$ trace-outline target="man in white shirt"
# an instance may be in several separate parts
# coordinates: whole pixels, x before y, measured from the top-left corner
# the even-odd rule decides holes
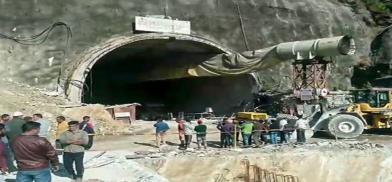
[[[192,138],[194,127],[192,124],[190,119],[186,119],[186,123],[184,124],[185,132],[185,149],[189,148],[192,140]]]
[[[41,124],[40,129],[39,136],[42,137],[43,137],[49,140],[49,132],[51,128],[51,123],[47,120],[43,119],[43,118],[42,114],[36,113],[37,114],[33,114],[33,121],[36,122],[40,123]]]
[[[285,127],[288,123],[289,122],[285,119],[281,119],[279,122],[279,130],[280,136],[281,140],[280,138],[280,143],[287,143],[288,141],[287,142],[288,138],[287,140],[286,135],[284,129],[285,131]]]
[[[305,119],[301,117],[303,116],[298,116],[301,118],[297,120],[295,126],[297,134],[297,142],[300,143],[304,143],[306,142],[305,133],[306,129],[308,129],[308,121]]]

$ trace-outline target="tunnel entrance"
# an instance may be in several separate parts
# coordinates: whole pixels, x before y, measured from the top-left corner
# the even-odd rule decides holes
[[[175,113],[180,112],[204,112],[206,107],[212,107],[216,114],[229,114],[241,110],[247,102],[251,100],[253,87],[254,83],[251,75],[242,75],[226,77],[191,77],[187,76],[186,70],[216,55],[228,51],[202,41],[187,40],[170,37],[163,39],[151,39],[136,41],[119,46],[109,51],[89,64],[92,66],[86,68],[84,72],[84,82],[80,96],[80,101],[84,103],[97,103],[107,105],[123,104],[136,102],[142,104],[141,110],[142,114],[155,114],[171,112]]]
[[[107,85],[99,84],[92,84],[93,93],[86,91],[86,95],[83,97],[85,103],[97,103],[110,105],[136,102],[142,104],[141,110],[141,114],[147,117],[170,112],[175,113],[181,112],[192,113],[204,112],[206,107],[211,107],[218,115],[229,114],[239,111],[251,100],[250,95],[251,91],[250,78],[246,75],[234,77],[211,77],[189,78],[144,82],[129,84],[124,84],[117,82],[111,82]],[[95,75],[97,79],[104,75]]]

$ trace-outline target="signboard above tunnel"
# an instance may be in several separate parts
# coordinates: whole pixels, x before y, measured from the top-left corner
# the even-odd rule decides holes
[[[190,21],[184,21],[168,19],[160,18],[149,17],[145,17],[135,16],[135,31],[150,32],[173,33],[186,34],[190,35],[191,31],[191,26]]]

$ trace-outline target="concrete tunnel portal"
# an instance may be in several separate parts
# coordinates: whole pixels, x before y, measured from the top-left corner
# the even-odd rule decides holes
[[[204,61],[218,54],[232,51],[205,39],[183,35],[155,36],[158,34],[150,34],[154,36],[143,39],[137,39],[137,41],[122,42],[120,45],[109,50],[100,50],[104,52],[98,54],[94,48],[91,52],[99,56],[87,56],[89,60],[82,62],[77,69],[85,69],[80,80],[84,80],[84,85],[77,90],[80,93],[79,102],[88,103],[97,103],[107,105],[130,103],[136,102],[143,105],[140,109],[141,117],[148,117],[153,115],[162,114],[169,112],[203,112],[206,107],[212,107],[217,114],[227,114],[241,110],[245,102],[251,99],[254,82],[252,76],[248,74],[226,77],[181,77],[187,69]],[[114,45],[113,41],[109,41],[108,45]],[[104,49],[108,46],[98,46]],[[76,70],[73,75],[75,79]],[[131,38],[141,35],[135,35]]]

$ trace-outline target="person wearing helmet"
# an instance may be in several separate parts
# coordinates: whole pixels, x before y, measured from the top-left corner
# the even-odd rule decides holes
[[[194,130],[196,131],[196,135],[198,148],[199,149],[201,148],[201,144],[204,148],[205,149],[207,149],[206,140],[206,135],[207,127],[204,123],[203,125],[203,121],[201,119],[197,121],[198,126],[195,126]]]
[[[6,125],[6,134],[8,139],[11,144],[14,138],[15,140],[15,138],[23,133],[22,128],[23,124],[25,124],[25,122],[23,119],[23,113],[22,113],[18,111],[14,113],[13,116],[12,120],[8,121]]]

